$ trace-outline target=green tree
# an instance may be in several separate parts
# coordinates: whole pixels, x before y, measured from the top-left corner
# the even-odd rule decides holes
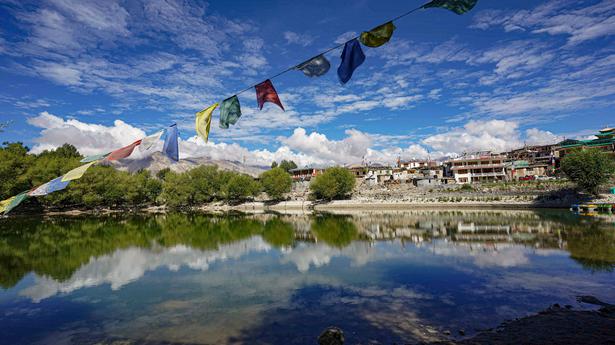
[[[608,182],[615,172],[615,163],[611,157],[607,154],[598,149],[587,149],[573,152],[567,155],[562,159],[561,166],[562,171],[580,188],[590,193],[595,195],[599,194],[599,187]]]
[[[287,172],[291,170],[292,169],[296,169],[297,167],[297,166],[295,162],[291,160],[287,161],[288,160],[282,160],[279,165],[279,167],[283,169]]]
[[[191,185],[188,174],[184,173],[177,173],[170,171],[165,174],[165,176],[162,187],[162,191],[159,197],[162,203],[171,208],[177,208],[190,206],[194,204],[194,191]]]
[[[280,167],[276,167],[272,169],[264,172],[260,176],[260,180],[264,190],[271,199],[277,200],[281,199],[284,194],[291,191],[292,183],[292,179],[286,171]]]
[[[341,167],[334,167],[328,169],[322,174],[315,177],[310,185],[311,192],[316,199],[322,199],[329,200],[347,198],[351,193],[355,185],[355,176],[348,170]]]
[[[31,185],[26,175],[26,171],[36,158],[28,153],[28,148],[21,143],[6,143],[6,141],[0,149],[0,201],[29,189]]]
[[[238,201],[247,199],[248,197],[252,197],[257,196],[261,189],[261,185],[250,176],[244,174],[232,173],[226,182],[223,187],[223,194],[228,201]]]
[[[271,169],[278,167],[278,163],[275,161],[273,161],[271,165]]]

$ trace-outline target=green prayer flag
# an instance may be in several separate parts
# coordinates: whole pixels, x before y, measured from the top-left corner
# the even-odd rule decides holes
[[[109,155],[109,153],[105,153],[103,154],[99,154],[95,155],[87,156],[80,161],[82,163],[89,163],[89,162],[101,160],[105,158]]]
[[[459,15],[463,14],[471,10],[476,4],[479,0],[433,0],[423,6],[423,8],[429,8],[438,7],[447,9]]]
[[[5,208],[4,210],[4,214],[6,214],[16,207],[23,201],[28,197],[28,192],[23,192],[12,198],[11,200]]]
[[[396,28],[393,22],[388,22],[366,32],[363,32],[360,36],[360,40],[363,45],[370,47],[377,47],[381,46],[389,41],[392,37],[393,33]]]
[[[241,116],[241,109],[238,97],[236,95],[222,101],[220,107],[220,120],[219,127],[224,129],[228,129],[230,125],[234,125],[238,120]]]

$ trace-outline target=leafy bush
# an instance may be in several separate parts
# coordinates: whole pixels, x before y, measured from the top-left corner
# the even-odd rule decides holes
[[[292,179],[286,171],[280,167],[274,167],[273,169],[263,172],[260,176],[260,180],[264,190],[271,199],[277,200],[281,199],[284,194],[291,191],[292,183]]]
[[[311,192],[316,199],[323,199],[327,200],[340,199],[348,197],[352,191],[355,185],[355,178],[353,174],[345,168],[338,167],[334,167],[326,170],[323,174],[316,176],[310,185]]]
[[[615,172],[615,164],[612,158],[605,153],[598,149],[589,149],[585,150],[579,150],[567,155],[562,159],[561,168],[568,178],[572,181],[579,187],[584,190],[595,195],[599,193],[600,186],[608,182]]]

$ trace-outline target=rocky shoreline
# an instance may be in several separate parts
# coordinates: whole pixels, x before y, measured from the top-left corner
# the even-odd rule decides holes
[[[534,315],[504,322],[495,328],[482,331],[468,338],[445,340],[430,342],[421,342],[420,345],[510,345],[527,344],[554,345],[578,345],[615,344],[615,306],[601,301],[592,296],[578,296],[578,302],[601,306],[596,310],[574,310],[571,305],[562,306],[555,304]],[[336,327],[330,327],[321,333],[318,339],[318,345],[345,345],[343,330]],[[444,339],[452,337],[450,331],[446,331],[443,335]],[[462,338],[466,332],[459,329],[458,333]]]

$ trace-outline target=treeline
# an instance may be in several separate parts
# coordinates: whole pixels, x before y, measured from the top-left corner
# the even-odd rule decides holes
[[[264,191],[270,193],[272,198],[279,199],[291,189],[291,178],[284,170],[277,168],[264,173],[260,180],[265,182],[266,187],[259,181],[248,175],[218,169],[214,166],[203,166],[181,173],[172,172],[168,168],[160,171],[154,176],[145,170],[134,173],[125,172],[103,164],[91,167],[82,178],[72,181],[66,189],[44,196],[27,199],[21,207],[50,207],[55,208],[78,207],[135,207],[149,205],[166,205],[173,208],[188,207],[215,201],[242,201],[253,198]],[[5,143],[0,149],[0,200],[34,188],[53,179],[82,164],[79,162],[83,157],[74,146],[66,144],[54,150],[48,150],[38,154],[28,154],[28,148],[20,143]]]
[[[45,196],[28,198],[19,208],[59,208],[136,207],[152,205],[165,205],[172,208],[190,207],[223,200],[230,203],[250,200],[264,192],[270,200],[283,200],[291,190],[292,182],[288,170],[297,165],[291,161],[282,161],[279,165],[261,174],[258,179],[248,175],[230,171],[219,170],[216,166],[201,166],[182,173],[174,172],[167,168],[158,172],[155,176],[144,170],[133,173],[118,170],[111,166],[103,164],[92,166],[80,179],[71,181],[66,189]],[[27,147],[20,143],[4,143],[0,150],[0,201],[37,187],[81,165],[80,161],[83,157],[74,146],[67,144],[54,150],[47,150],[39,154],[29,154]],[[329,200],[349,197],[354,187],[355,178],[347,169],[337,167],[328,169],[325,173],[314,178],[311,185],[312,198]]]

